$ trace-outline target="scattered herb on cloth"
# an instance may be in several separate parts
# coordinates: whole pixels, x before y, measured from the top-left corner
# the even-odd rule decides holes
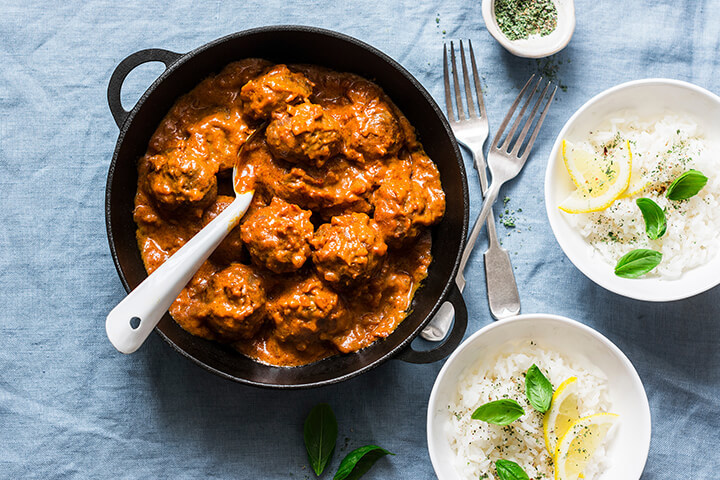
[[[311,410],[306,419],[304,425],[304,440],[310,463],[313,469],[318,476],[322,473],[331,457],[336,444],[338,429],[337,422],[331,407],[327,404],[322,403],[317,405]]]
[[[368,471],[375,463],[378,459],[386,455],[394,455],[394,454],[380,447],[373,445],[367,445],[354,450],[343,459],[333,480],[354,480],[358,479]]]
[[[329,404],[321,403],[312,408],[306,419],[304,425],[304,440],[310,463],[316,475],[320,476],[326,467],[335,449],[338,431],[337,420]],[[346,455],[332,480],[357,480],[369,470],[381,456],[394,454],[380,447],[373,445],[367,445],[356,449]],[[345,447],[350,439],[345,438]]]
[[[553,32],[557,25],[557,8],[552,0],[496,0],[494,8],[495,18],[500,29],[507,38],[512,41],[527,38],[532,35],[546,36]]]

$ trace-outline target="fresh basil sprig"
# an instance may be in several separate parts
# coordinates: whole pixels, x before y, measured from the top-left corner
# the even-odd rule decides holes
[[[322,473],[331,457],[336,444],[338,429],[337,422],[331,407],[327,404],[322,403],[317,405],[311,410],[306,419],[304,425],[304,440],[310,463],[313,469],[318,476]]]
[[[621,257],[615,268],[615,275],[625,278],[637,278],[647,273],[656,267],[662,261],[662,255],[660,252],[648,249],[635,249]]]
[[[495,465],[498,476],[501,480],[529,480],[529,478],[525,471],[516,463],[512,461],[503,459],[500,459],[496,461]]]
[[[484,421],[493,424],[503,426],[510,424],[525,414],[523,408],[514,399],[501,399],[484,404],[475,410],[471,416],[472,419]]]
[[[665,234],[667,227],[666,218],[663,210],[659,205],[649,198],[639,198],[635,201],[642,213],[645,223],[647,236],[652,240],[656,240]]]
[[[671,200],[682,200],[690,198],[697,194],[706,184],[709,179],[699,171],[692,169],[677,177],[668,188],[666,194],[667,198]]]
[[[333,480],[357,480],[369,470],[375,463],[378,459],[386,455],[394,455],[394,454],[380,447],[373,445],[368,445],[356,449],[351,452],[343,459]]]
[[[526,395],[529,402],[535,410],[541,413],[545,413],[549,409],[551,402],[553,392],[553,388],[550,382],[534,363],[528,370],[525,377],[526,389]]]

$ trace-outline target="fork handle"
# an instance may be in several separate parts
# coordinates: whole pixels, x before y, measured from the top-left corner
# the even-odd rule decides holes
[[[479,177],[481,189],[481,194],[484,196],[488,188],[487,181],[487,166],[483,152],[482,153],[482,147],[479,149],[471,149],[474,165],[477,171]],[[493,244],[499,246],[497,236],[495,221],[491,211],[488,215],[488,218],[486,222],[488,231],[487,234],[489,243],[492,247]]]
[[[488,247],[484,254],[484,264],[489,308],[493,317],[498,320],[519,314],[521,306],[517,285],[508,251],[500,245],[497,235],[495,221],[491,209],[486,222],[487,229]],[[473,160],[480,179],[481,187],[483,194],[487,189],[486,163],[482,151],[472,150]]]
[[[491,210],[497,198],[501,184],[495,181],[493,181],[486,192],[481,210],[474,224],[461,258],[458,277],[463,277],[462,273],[464,271],[483,225],[486,221]]]
[[[502,247],[497,242],[490,246],[484,254],[484,262],[486,277],[486,285],[488,298],[488,302],[492,316],[497,320],[520,314],[521,307],[518,289],[508,251]]]

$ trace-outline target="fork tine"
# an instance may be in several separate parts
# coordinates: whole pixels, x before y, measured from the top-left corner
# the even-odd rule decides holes
[[[463,75],[463,80],[468,108],[468,116],[471,118],[477,116],[475,110],[470,80],[469,78],[467,64],[465,56],[465,51],[461,40],[459,41],[462,67]]]
[[[451,123],[455,121],[453,110],[452,101],[451,89],[449,79],[448,67],[447,44],[444,44],[443,59],[443,69],[445,97],[447,114],[448,119]]]
[[[468,40],[469,48],[469,53],[470,55],[474,81],[476,89],[478,100],[478,104],[480,115],[480,117],[486,117],[483,94],[480,79],[478,72],[474,53],[472,45],[471,40]]]
[[[542,77],[540,77],[538,81],[526,99],[510,130],[505,139],[501,147],[502,151],[509,151],[511,142],[515,133],[521,122],[528,107],[532,100],[534,95],[542,81]]]
[[[530,152],[537,137],[543,122],[552,104],[555,95],[557,90],[557,86],[555,86],[552,93],[549,98],[537,123],[529,141],[523,152],[521,159],[526,160]]]
[[[529,116],[524,125],[522,130],[518,136],[510,155],[517,155],[528,132],[534,119],[538,109],[544,98],[551,84],[548,82],[546,86],[542,92],[539,96]]]
[[[518,95],[502,122],[494,138],[492,143],[491,148],[498,148],[498,146],[504,130],[512,117],[514,112],[523,96],[526,90],[536,75],[533,74]]]
[[[465,120],[465,115],[464,111],[462,98],[460,89],[455,56],[454,46],[452,41],[450,42],[451,50],[452,76],[453,76],[456,101],[458,116],[459,120]]]

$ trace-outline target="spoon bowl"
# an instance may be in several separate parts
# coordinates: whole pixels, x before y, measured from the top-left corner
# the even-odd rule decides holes
[[[106,320],[106,333],[113,346],[122,353],[129,354],[134,352],[142,345],[179,294],[195,273],[228,234],[232,230],[236,227],[247,210],[254,195],[254,190],[242,188],[241,177],[252,173],[241,167],[240,160],[244,146],[251,142],[266,127],[266,122],[251,133],[238,151],[238,157],[233,168],[232,183],[236,197],[234,201],[151,274],[109,313]]]

